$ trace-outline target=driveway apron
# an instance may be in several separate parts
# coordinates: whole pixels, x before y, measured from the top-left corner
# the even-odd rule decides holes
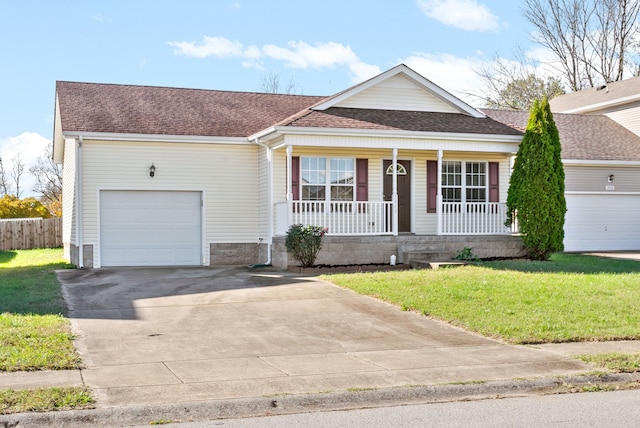
[[[210,268],[142,268],[58,271],[73,327],[77,337],[75,344],[83,360],[82,378],[98,397],[98,406],[171,403],[204,400],[227,399],[414,385],[426,385],[584,373],[590,368],[577,361],[553,352],[532,347],[507,345],[355,293],[313,277],[267,269],[252,269],[245,267],[214,267]]]

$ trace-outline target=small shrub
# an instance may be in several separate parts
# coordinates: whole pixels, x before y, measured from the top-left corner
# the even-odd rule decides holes
[[[287,251],[291,253],[293,258],[300,263],[300,267],[313,267],[318,254],[322,247],[322,238],[326,233],[328,229],[320,226],[304,226],[301,224],[295,224],[290,227],[287,233],[285,243]]]
[[[471,261],[479,261],[479,260],[478,256],[474,253],[473,248],[467,247],[466,247],[460,251],[455,257],[456,260]]]

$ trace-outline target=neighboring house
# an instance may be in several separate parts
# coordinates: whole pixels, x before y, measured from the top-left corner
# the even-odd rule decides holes
[[[606,116],[554,113],[553,117],[559,131],[562,148],[562,156],[565,175],[565,194],[567,205],[564,246],[566,251],[597,251],[640,250],[640,137]],[[519,129],[525,130],[530,112],[482,109],[489,117]]]
[[[326,226],[329,230],[317,263],[339,264],[388,262],[392,253],[406,263],[412,257],[450,257],[469,246],[481,257],[522,255],[520,238],[504,225],[511,163],[522,137],[522,130],[505,125],[468,105],[402,64],[369,80],[330,97],[321,97],[86,83],[57,82],[54,139],[54,161],[63,164],[64,242],[66,256],[79,267],[174,265],[271,264],[284,269],[291,263],[283,243],[288,226],[298,223]]]
[[[609,83],[596,88],[591,88],[553,98],[550,102],[552,112],[575,114],[605,115],[640,136],[640,77],[628,79]]]
[[[582,235],[580,249],[613,250],[640,250],[640,137],[635,138],[631,133],[640,136],[640,78],[636,77],[557,97],[549,101],[555,116],[559,113],[576,114],[593,117],[600,116],[600,121],[604,122],[606,117],[629,130],[627,134],[612,129],[608,134],[596,128],[592,133],[601,133],[598,148],[594,147],[591,156],[581,158],[576,156],[575,160],[583,160],[568,165],[567,197],[569,219],[577,219],[567,227]]]

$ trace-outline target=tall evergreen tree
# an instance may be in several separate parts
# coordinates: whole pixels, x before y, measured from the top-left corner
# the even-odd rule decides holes
[[[516,214],[523,244],[532,260],[547,260],[551,253],[563,250],[564,222],[566,207],[564,192],[564,173],[561,157],[561,148],[559,134],[549,106],[548,100],[545,98],[540,102],[536,100],[532,106],[526,131],[517,153],[508,193],[507,204],[509,214],[506,225],[511,225]]]

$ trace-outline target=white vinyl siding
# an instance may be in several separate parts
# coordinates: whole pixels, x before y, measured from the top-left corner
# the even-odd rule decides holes
[[[204,207],[203,217],[204,229],[204,260],[208,264],[208,247],[210,243],[256,243],[258,239],[259,176],[256,172],[258,161],[258,149],[257,145],[140,143],[94,141],[85,139],[83,144],[84,244],[93,244],[95,266],[99,266],[98,194],[100,190],[181,190],[202,192]],[[156,167],[155,178],[149,177],[149,166],[153,163]]]
[[[570,192],[640,192],[640,180],[637,179],[640,175],[640,167],[606,166],[564,166],[565,176],[565,191]],[[613,174],[614,176],[613,182],[608,182],[608,177]]]
[[[62,202],[63,228],[62,235],[65,252],[64,256],[68,261],[70,258],[69,249],[69,245],[77,245],[76,236],[76,220],[75,203],[76,197],[75,193],[76,189],[76,139],[66,139],[64,142],[64,153],[62,185]]]
[[[400,110],[411,111],[423,111],[457,113],[461,112],[444,100],[423,88],[411,79],[402,75],[396,75],[345,100],[337,104],[336,107]]]
[[[640,103],[634,103],[636,104],[627,105],[613,109],[601,111],[601,113],[604,114],[628,129],[638,135],[640,135]]]

